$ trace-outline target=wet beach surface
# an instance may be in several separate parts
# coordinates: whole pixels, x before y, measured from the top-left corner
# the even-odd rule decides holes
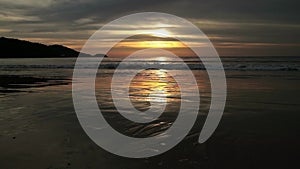
[[[176,169],[191,168],[273,168],[284,168],[297,165],[300,154],[300,129],[299,125],[300,115],[299,95],[300,73],[296,71],[226,71],[228,90],[227,102],[223,118],[216,131],[210,139],[203,144],[198,144],[197,140],[209,106],[210,95],[205,90],[208,86],[206,81],[200,82],[202,88],[201,109],[196,123],[187,137],[178,145],[171,150],[158,156],[144,159],[130,159],[117,156],[107,152],[95,144],[86,134],[80,126],[73,107],[71,89],[71,80],[72,70],[67,69],[51,70],[41,72],[34,72],[30,70],[26,72],[7,72],[6,70],[1,72],[0,111],[0,168],[47,168],[51,169],[72,168],[138,169],[143,168],[161,169],[170,168]],[[100,76],[97,82],[104,85],[97,93],[98,100],[104,102],[104,113],[108,120],[117,121],[111,100],[107,95],[106,76]],[[172,124],[171,119],[161,119],[169,122],[159,126],[155,125],[135,127],[121,122],[115,125],[126,126],[121,130],[133,135],[139,132],[148,135],[159,132],[161,128]],[[201,70],[194,73],[203,79],[205,73]],[[111,75],[111,71],[107,69],[106,74]],[[175,113],[169,117],[177,118]]]

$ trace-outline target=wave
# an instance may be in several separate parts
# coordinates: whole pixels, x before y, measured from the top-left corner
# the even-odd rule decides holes
[[[249,71],[300,71],[300,64],[294,63],[295,64],[289,63],[270,63],[272,64],[264,63],[231,63],[233,62],[227,63],[223,63],[224,70],[228,70]],[[142,63],[130,63],[126,64],[125,69],[140,69],[145,67],[149,67],[149,68],[158,66],[162,69],[171,70],[179,70],[184,69],[183,65],[178,63],[174,63],[168,62],[170,63],[148,62]],[[32,65],[0,65],[1,70],[24,69],[73,69],[75,64],[53,65],[55,64],[39,65]],[[100,65],[100,69],[115,69],[118,67],[118,63],[105,63]],[[206,70],[206,67],[202,64],[187,64],[191,70]],[[84,65],[77,66],[81,69],[91,69],[96,67],[96,64],[84,64]],[[207,68],[217,69],[215,70],[221,69],[221,67],[215,67],[213,63],[207,65]]]
[[[221,57],[222,62],[225,70],[250,71],[300,71],[300,57]],[[33,59],[29,60],[19,59],[9,59],[1,60],[0,65],[0,70],[10,70],[43,69],[73,69],[75,64],[76,59],[62,58],[54,59]],[[140,69],[146,67],[152,68],[156,67],[160,67],[162,69],[167,69],[178,70],[185,69],[181,62],[174,61],[168,60],[164,61],[152,60],[133,60],[131,61],[123,62],[126,69]],[[221,69],[221,67],[215,67],[215,58],[206,58],[207,68],[198,60],[194,58],[190,58],[186,57],[188,58],[184,58],[185,63],[193,70],[204,70],[209,67],[211,69]],[[116,69],[122,60],[118,58],[107,58],[101,62],[100,68],[107,69]],[[97,58],[85,58],[84,63],[78,66],[81,69],[88,69],[97,68]]]

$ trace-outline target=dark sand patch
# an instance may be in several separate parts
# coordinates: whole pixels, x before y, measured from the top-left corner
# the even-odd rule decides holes
[[[21,90],[15,90],[17,89],[21,89],[37,87],[42,87],[58,85],[67,85],[71,83],[70,80],[71,79],[63,78],[55,78],[35,77],[29,76],[13,75],[0,75],[0,87],[3,89],[0,89],[1,94],[2,93],[6,93],[25,92]]]

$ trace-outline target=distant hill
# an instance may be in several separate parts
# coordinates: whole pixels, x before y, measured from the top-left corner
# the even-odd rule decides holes
[[[39,43],[35,43],[23,40],[1,37],[0,39],[0,43],[1,53],[0,58],[39,58],[60,57],[77,57],[80,53],[77,51],[61,45],[46,45]],[[87,56],[92,56],[88,54],[87,54],[83,54]]]
[[[107,55],[101,54],[96,54],[92,56],[96,57],[109,57]]]

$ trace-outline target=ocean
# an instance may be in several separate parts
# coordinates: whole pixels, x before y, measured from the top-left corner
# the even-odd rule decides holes
[[[227,80],[227,98],[225,110],[221,121],[216,131],[208,141],[202,144],[198,144],[198,138],[209,109],[211,96],[209,79],[204,66],[192,58],[184,58],[187,64],[196,78],[201,97],[200,108],[196,123],[185,139],[172,149],[158,156],[141,159],[131,159],[117,156],[106,151],[99,147],[89,138],[80,125],[73,106],[72,97],[72,77],[75,60],[74,58],[14,58],[0,59],[0,163],[2,168],[97,168],[114,169],[169,168],[173,169],[194,168],[284,168],[297,164],[300,156],[300,128],[299,124],[300,116],[300,105],[299,101],[300,93],[300,57],[277,56],[273,57],[245,57],[221,57]],[[99,107],[109,123],[120,132],[126,135],[134,137],[150,137],[161,133],[169,128],[177,116],[181,98],[178,87],[168,71],[172,69],[178,72],[179,78],[185,79],[180,63],[165,59],[159,61],[151,60],[137,60],[133,63],[128,63],[127,69],[123,70],[124,75],[142,64],[150,67],[157,64],[161,65],[163,69],[150,69],[140,72],[132,82],[129,93],[132,104],[139,110],[144,111],[149,108],[149,101],[158,105],[168,102],[163,116],[150,123],[144,124],[131,123],[118,114],[111,96],[111,79],[115,69],[121,60],[117,58],[105,58],[101,65],[96,78],[96,95]],[[164,92],[163,96],[156,90],[157,86]],[[82,68],[82,71],[89,71],[88,65]],[[95,58],[90,58],[91,65],[95,64]],[[149,93],[155,92],[150,98]],[[119,87],[123,87],[120,83]]]

